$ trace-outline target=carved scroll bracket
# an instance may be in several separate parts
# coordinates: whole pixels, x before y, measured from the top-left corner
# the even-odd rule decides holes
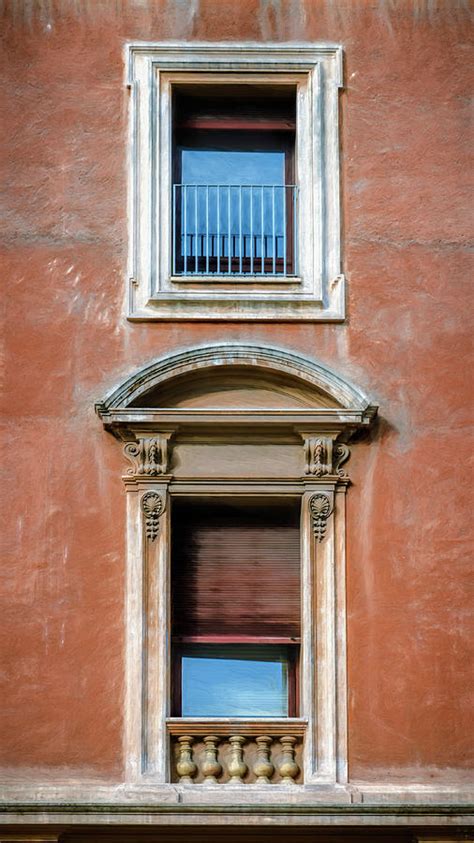
[[[321,542],[325,535],[328,519],[332,512],[332,503],[329,497],[323,493],[315,493],[309,500],[309,506],[312,522],[313,531],[317,542]]]
[[[347,478],[348,476],[342,466],[350,457],[350,448],[344,443],[339,443],[335,442],[333,448],[333,473],[342,478]]]
[[[167,432],[165,433],[157,433],[150,437],[140,437],[136,441],[127,443],[124,447],[124,453],[127,458],[132,463],[132,467],[127,470],[127,476],[147,476],[154,477],[167,474],[169,461],[169,443],[172,433]]]
[[[152,542],[156,540],[159,530],[159,520],[166,507],[166,500],[164,496],[155,491],[151,490],[145,493],[141,499],[141,509],[143,513],[145,522],[145,529],[146,537]]]

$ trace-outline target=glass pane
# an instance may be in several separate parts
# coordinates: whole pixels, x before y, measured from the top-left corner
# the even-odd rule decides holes
[[[178,188],[177,197],[180,206],[181,253],[192,262],[186,267],[192,271],[199,258],[228,258],[239,259],[284,258],[284,251],[287,203],[292,198],[285,186],[285,152],[267,152],[182,149],[182,188]]]
[[[285,151],[238,151],[216,150],[182,149],[182,180],[183,184],[260,185],[283,185],[285,181]]]
[[[264,646],[251,648],[239,645],[225,646],[203,646],[190,649],[182,657],[182,716],[209,716],[224,717],[235,716],[258,717],[288,717],[288,659],[281,647]]]

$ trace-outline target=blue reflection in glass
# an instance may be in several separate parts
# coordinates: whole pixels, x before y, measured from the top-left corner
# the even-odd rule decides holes
[[[273,152],[265,151],[242,151],[183,149],[181,158],[182,168],[182,180],[183,184],[220,185],[283,185],[285,181],[285,153],[278,151]]]
[[[197,258],[243,259],[283,259],[286,255],[286,230],[288,202],[292,203],[292,196],[285,185],[285,152],[224,151],[184,149],[182,153],[182,186],[178,188],[177,201],[180,208],[181,254],[186,255],[186,269],[197,271]]]
[[[219,657],[219,647],[206,648],[207,655],[186,655],[182,657],[182,716],[210,716],[283,717],[288,715],[288,676],[287,661],[280,655],[262,657],[246,657],[245,648],[237,648],[240,652],[230,656],[228,646]]]

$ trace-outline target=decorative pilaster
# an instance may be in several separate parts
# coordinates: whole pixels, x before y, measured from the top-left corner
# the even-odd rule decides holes
[[[295,760],[295,746],[297,739],[293,736],[287,736],[289,735],[281,737],[280,741],[282,746],[282,754],[280,762],[278,766],[278,772],[282,779],[282,784],[295,785],[295,780],[299,773],[299,767]]]
[[[159,520],[165,509],[165,498],[156,491],[150,490],[145,493],[141,499],[141,507],[145,521],[145,530],[146,536],[150,541],[154,542],[158,535],[159,529]]]
[[[246,738],[240,735],[234,735],[229,737],[229,743],[231,748],[230,755],[230,759],[228,765],[228,771],[231,777],[228,783],[233,784],[244,785],[243,778],[247,772],[248,768],[246,764],[243,760],[243,746],[246,740]]]
[[[311,515],[313,531],[317,541],[320,542],[324,539],[328,519],[332,511],[331,501],[327,495],[323,493],[316,493],[309,499],[309,507]]]
[[[201,769],[204,776],[204,783],[218,785],[218,778],[222,773],[222,767],[217,758],[217,746],[220,740],[219,736],[212,735],[204,737],[205,755]]]
[[[186,735],[178,738],[179,750],[178,749],[179,755],[176,767],[180,779],[179,780],[181,784],[192,784],[192,779],[196,774],[197,770],[197,766],[194,762],[192,756],[192,744],[194,740],[193,736]]]
[[[127,474],[132,475],[156,477],[167,473],[169,460],[168,449],[168,442],[172,434],[170,433],[158,433],[151,437],[142,437],[133,442],[128,442],[124,447],[124,454],[129,459],[132,464],[132,468],[128,469]]]
[[[257,747],[257,755],[253,770],[256,777],[256,784],[270,784],[270,780],[274,772],[274,766],[270,759],[270,749],[272,742],[272,737],[264,735],[256,738]]]

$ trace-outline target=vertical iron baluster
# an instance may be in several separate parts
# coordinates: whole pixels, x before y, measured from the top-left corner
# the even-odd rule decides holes
[[[206,274],[209,274],[209,185],[206,185]]]
[[[283,188],[283,252],[283,272],[286,277],[287,273],[287,252],[286,231],[287,225],[286,202],[286,192],[287,188],[286,184]]]
[[[187,275],[187,185],[183,185],[184,219],[184,275]]]
[[[276,247],[275,224],[275,185],[272,186],[272,240],[273,262],[273,275],[277,274],[276,273]]]
[[[298,271],[297,262],[297,187],[293,186],[292,191],[293,189],[293,274],[297,275]]]
[[[198,250],[199,252],[198,244],[198,186],[196,183],[195,188],[194,204],[195,220],[195,274],[198,274],[199,270],[198,265]]]
[[[228,274],[231,274],[232,269],[231,268],[231,207],[231,184],[228,187],[228,215],[227,213],[228,219]]]
[[[251,184],[250,189],[250,272],[252,276],[254,273],[254,262],[253,229],[253,187]]]
[[[217,195],[216,193],[217,211],[217,274],[220,274],[221,268],[220,254],[221,250],[220,237],[220,185],[217,185],[216,187]]]
[[[211,234],[211,255],[213,258],[216,257],[215,272],[217,272],[217,253],[215,245],[216,238],[216,234],[212,233],[214,234]],[[216,210],[217,208],[217,194],[218,188],[216,185],[216,195],[215,199],[216,203]]]
[[[176,276],[176,231],[177,223],[176,204],[177,186],[175,183],[173,186],[173,198],[172,221],[172,248],[173,252],[172,263],[172,274]]]
[[[244,187],[240,186],[239,191],[239,274],[242,275],[242,193]]]
[[[264,185],[261,188],[261,274],[264,274]]]

